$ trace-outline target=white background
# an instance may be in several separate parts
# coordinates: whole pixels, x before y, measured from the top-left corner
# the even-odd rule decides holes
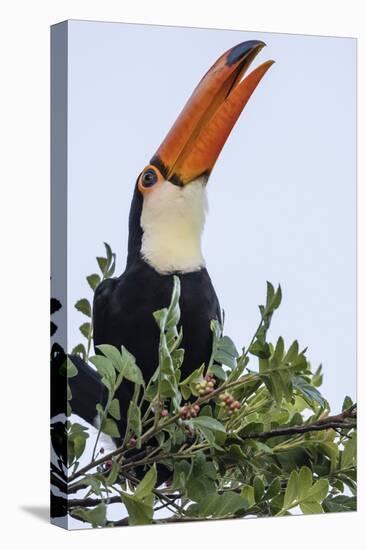
[[[358,547],[357,530],[360,536],[365,507],[365,476],[361,467],[359,509],[358,514],[349,514],[193,524],[66,533],[46,523],[48,498],[48,325],[49,273],[49,25],[67,18],[93,19],[225,28],[240,28],[262,31],[358,36],[360,69],[365,66],[365,41],[363,36],[361,2],[313,1],[301,2],[281,1],[252,4],[227,0],[223,3],[188,1],[176,5],[172,2],[140,1],[129,4],[105,0],[103,4],[90,0],[65,2],[13,2],[2,15],[1,43],[2,63],[1,93],[2,169],[1,231],[2,241],[1,319],[2,323],[2,452],[2,512],[1,537],[7,537],[6,547],[17,548],[23,545],[33,548],[99,548],[119,544],[140,544],[150,548],[183,548],[202,544],[211,549],[227,544],[262,547],[301,548],[318,547],[325,543],[329,548]],[[360,307],[359,330],[359,390],[365,383],[364,367],[365,355],[361,348],[365,324]],[[364,127],[359,125],[359,151],[365,151]],[[359,282],[365,279],[364,258],[359,254]],[[364,248],[363,232],[365,223],[360,214],[359,249]],[[364,70],[360,70],[359,97],[365,96]],[[365,191],[359,186],[359,212],[364,208]],[[362,102],[359,109],[360,121],[364,122],[365,107]],[[359,465],[366,463],[362,446],[359,455]],[[359,183],[364,180],[364,169],[360,164]],[[360,304],[364,296],[364,290],[360,284],[359,295]],[[343,373],[347,379],[347,364]]]

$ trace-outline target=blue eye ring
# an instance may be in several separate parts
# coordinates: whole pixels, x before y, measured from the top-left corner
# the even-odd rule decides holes
[[[143,186],[147,188],[151,187],[156,184],[158,180],[158,176],[155,170],[151,168],[148,168],[142,175],[141,181]]]

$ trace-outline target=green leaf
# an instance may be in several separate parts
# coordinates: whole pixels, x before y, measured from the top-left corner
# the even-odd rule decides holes
[[[342,413],[345,410],[349,409],[353,404],[353,403],[352,399],[348,396],[347,395],[344,399],[342,407]]]
[[[112,467],[110,473],[109,473],[107,478],[106,481],[109,486],[112,486],[117,480],[119,475],[120,469],[120,465],[118,462],[114,461],[113,462]]]
[[[121,419],[120,410],[120,405],[118,399],[114,398],[111,402],[111,403],[109,407],[108,412],[115,420],[119,420]]]
[[[67,365],[66,369],[67,377],[70,378],[75,377],[78,373],[77,367],[76,367],[72,361],[72,359],[68,357],[67,360]]]
[[[135,497],[124,492],[120,494],[123,503],[126,507],[129,515],[129,525],[143,525],[152,523],[153,511],[153,504],[154,498],[153,496],[148,499],[144,500],[140,500],[133,498]]]
[[[312,377],[311,382],[311,384],[315,387],[320,387],[323,381],[322,369],[322,365],[319,365],[319,366]]]
[[[277,406],[280,406],[282,401],[283,395],[283,382],[281,377],[279,373],[274,370],[270,373],[266,373],[265,375],[262,375],[265,383],[270,393],[274,398],[276,402]]]
[[[320,392],[305,379],[301,376],[295,376],[293,379],[293,386],[300,394],[305,400],[308,404],[316,403],[322,407],[326,405],[323,397]]]
[[[260,501],[264,493],[264,484],[262,479],[258,476],[257,475],[254,479],[253,485],[254,491],[255,501],[258,502]]]
[[[101,280],[100,276],[97,274],[92,274],[88,276],[87,277],[87,281],[92,290],[95,291]]]
[[[322,507],[318,502],[314,501],[303,501],[305,502],[300,502],[300,507],[303,513],[306,514],[316,514],[323,513],[324,511]]]
[[[111,345],[105,344],[103,345],[96,346],[103,354],[106,357],[111,361],[115,369],[116,369],[120,372],[123,370],[124,364],[121,353],[120,352],[117,348]]]
[[[73,348],[71,354],[72,355],[81,355],[81,356],[84,360],[86,356],[86,350],[84,345],[83,344],[79,344]]]
[[[298,478],[298,495],[300,499],[301,499],[305,498],[308,492],[312,486],[313,478],[310,468],[303,466],[300,470]]]
[[[357,439],[356,434],[354,431],[350,437],[344,445],[344,449],[341,454],[341,470],[345,470],[355,465],[356,461],[356,457],[357,449],[356,451]]]
[[[102,377],[102,382],[107,386],[110,391],[113,391],[116,380],[116,373],[112,363],[107,357],[97,355],[90,358],[90,362],[97,368],[97,370]]]
[[[139,499],[143,499],[147,496],[151,494],[155,486],[157,480],[157,476],[156,465],[154,464],[145,475],[137,487],[134,493],[134,497]]]
[[[271,356],[271,352],[268,343],[264,343],[260,341],[258,339],[250,346],[249,351],[251,354],[257,356],[262,359],[267,359]]]
[[[103,502],[93,508],[89,509],[85,509],[77,508],[72,511],[72,515],[77,518],[80,518],[89,523],[91,523],[94,528],[100,526],[104,526],[106,521],[106,506],[104,502]]]
[[[88,300],[86,299],[81,299],[76,302],[75,307],[77,310],[89,317],[91,317],[91,306]]]
[[[193,371],[190,375],[180,382],[180,386],[187,385],[191,384],[192,382],[194,384],[203,380],[203,373],[205,366],[203,363],[199,368]]]
[[[144,385],[144,380],[140,369],[136,364],[135,358],[123,345],[121,350],[123,365],[122,370],[125,377],[129,380],[139,385]]]
[[[105,278],[111,278],[113,275],[115,271],[115,253],[113,256],[113,260],[109,269],[106,271]]]
[[[100,478],[97,476],[90,475],[86,475],[85,478],[80,481],[80,485],[90,486],[91,489],[93,493],[99,496],[101,496],[102,492],[101,487],[102,483]]]
[[[326,512],[336,512],[353,511],[357,511],[357,499],[353,496],[340,495],[333,497],[329,496],[323,501],[322,506]]]
[[[227,375],[226,371],[220,366],[215,364],[210,368],[210,372],[217,378],[224,381],[227,379]]]
[[[266,309],[269,310],[273,301],[275,293],[274,288],[271,282],[267,281],[267,290],[266,305]]]
[[[101,428],[102,432],[106,434],[116,438],[120,437],[120,435],[118,427],[116,423],[113,419],[109,418],[105,418],[102,422]]]
[[[178,276],[174,275],[173,280],[173,289],[172,296],[170,304],[168,308],[166,320],[166,329],[172,328],[172,327],[176,326],[179,321],[180,317],[179,299],[180,297],[180,280]]]
[[[89,434],[86,434],[77,436],[73,439],[75,457],[77,458],[77,459],[81,457],[85,449],[86,443],[86,441],[89,436]]]
[[[236,359],[227,353],[222,350],[218,350],[215,354],[214,359],[217,363],[222,364],[228,367],[232,370],[236,367]]]
[[[223,364],[228,367],[232,370],[236,367],[236,359],[239,355],[233,342],[228,336],[224,336],[217,341],[216,351],[214,355],[214,360],[216,363]]]
[[[271,283],[267,281],[267,294],[265,312],[267,314],[271,314],[274,310],[278,308],[281,302],[282,296],[281,288],[279,284],[276,292],[275,293],[274,288]]]
[[[205,495],[215,495],[216,491],[215,481],[205,476],[199,476],[191,474],[186,484],[187,491],[187,495],[189,499],[194,501],[199,502],[207,496]]]
[[[104,243],[106,249],[107,257],[107,263],[105,275],[106,278],[110,277],[114,274],[115,268],[116,255],[112,252],[112,250],[109,244],[108,243]]]
[[[153,507],[154,499],[153,490],[157,481],[157,475],[156,466],[154,465],[145,475],[132,495],[122,492],[121,497],[129,513],[129,524],[131,525],[146,524],[151,523],[153,515]]]
[[[104,244],[106,250],[107,258],[108,263],[111,263],[113,255],[112,249],[108,243],[104,242],[103,244]]]
[[[287,510],[291,508],[293,504],[296,500],[298,493],[298,474],[296,470],[293,470],[289,478],[284,498],[283,508]]]
[[[198,395],[198,393],[196,389],[196,385],[203,380],[203,372],[205,368],[205,364],[202,364],[199,368],[193,371],[190,375],[180,382],[179,386],[181,390],[182,395],[184,399],[188,399],[191,394]]]
[[[276,292],[271,304],[271,307],[274,311],[276,309],[280,306],[282,299],[282,295],[281,286],[279,285]]]
[[[281,488],[281,484],[280,479],[279,477],[275,477],[270,484],[267,489],[264,495],[262,500],[266,501],[270,500],[280,494]]]
[[[91,332],[91,324],[87,322],[83,324],[78,328],[84,337],[88,339]]]
[[[329,482],[325,479],[321,479],[317,481],[316,482],[307,493],[306,498],[306,502],[310,501],[321,502],[324,500],[328,493],[329,487]]]
[[[272,361],[278,364],[282,361],[284,354],[284,341],[282,337],[279,337],[273,354],[272,357]]]
[[[291,345],[288,350],[284,358],[284,363],[290,363],[295,360],[298,355],[299,349],[299,345],[296,339]]]
[[[69,424],[69,426],[71,433],[74,433],[87,432],[88,428],[85,426],[76,422],[72,424]]]
[[[107,265],[108,263],[107,258],[101,257],[97,257],[97,262],[101,272],[104,278]]]
[[[139,440],[141,436],[142,431],[141,412],[140,408],[137,405],[134,401],[131,401],[129,406],[128,413],[128,425],[133,431]]]
[[[199,425],[199,429],[209,444],[214,448],[218,450],[224,450],[221,446],[216,443],[216,434],[221,433],[222,435],[222,432],[215,432],[215,433],[209,429],[201,425],[200,427]]]
[[[246,502],[246,508],[248,508],[252,507],[255,503],[254,487],[253,487],[249,485],[246,485],[242,487],[240,495]]]
[[[231,339],[231,338],[225,335],[219,340],[218,344],[218,348],[223,351],[235,358],[239,356],[239,354],[234,343]]]
[[[199,503],[199,516],[209,518],[207,517],[221,518],[231,516],[241,509],[247,509],[247,501],[240,495],[232,491],[228,491],[220,495],[216,493],[205,496]]]
[[[211,417],[207,416],[199,416],[197,417],[192,419],[191,421],[195,426],[199,427],[208,428],[209,430],[227,433],[225,427],[222,423],[215,419]]]

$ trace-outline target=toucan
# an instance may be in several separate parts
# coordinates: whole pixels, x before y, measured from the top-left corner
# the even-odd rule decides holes
[[[262,41],[250,40],[236,45],[223,54],[204,75],[164,140],[145,168],[140,173],[135,184],[129,217],[129,230],[127,260],[124,272],[118,277],[106,279],[96,289],[93,305],[93,334],[95,350],[102,344],[110,344],[120,349],[122,345],[133,355],[147,382],[155,371],[158,361],[159,329],[152,313],[169,305],[173,288],[173,275],[179,276],[181,286],[180,305],[183,336],[184,359],[181,370],[182,379],[210,359],[212,347],[211,319],[221,321],[220,304],[205,265],[201,244],[207,208],[206,188],[211,171],[233,127],[253,92],[274,61],[266,61],[244,77],[250,64],[265,45]],[[73,399],[71,403],[73,411],[91,423],[96,414],[95,405],[99,400],[101,384],[97,373],[85,364],[81,364],[78,376],[71,379]],[[121,409],[120,434],[124,434],[128,407],[131,397],[132,387],[124,382],[116,393]]]

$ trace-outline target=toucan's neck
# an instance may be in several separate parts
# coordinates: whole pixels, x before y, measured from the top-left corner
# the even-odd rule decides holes
[[[140,258],[140,254],[142,238],[141,217],[143,200],[142,196],[138,190],[137,184],[135,185],[134,192],[131,204],[129,216],[129,227],[128,246],[127,267],[128,267]]]
[[[192,272],[202,269],[205,265],[201,247],[201,240],[207,207],[207,202],[204,181],[198,180],[187,185],[182,188],[167,182],[143,198],[136,187],[131,207],[130,217],[128,263],[140,257],[158,272],[164,274],[176,272]]]

